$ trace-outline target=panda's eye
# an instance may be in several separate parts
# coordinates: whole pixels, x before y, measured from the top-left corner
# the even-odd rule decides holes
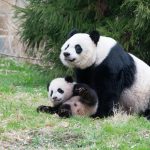
[[[65,49],[65,50],[69,47],[69,43]]]
[[[82,51],[82,49],[80,45],[75,45],[75,49],[77,54],[80,54]]]
[[[60,88],[59,87],[57,91],[62,94],[65,92]]]
[[[51,90],[50,96],[52,96],[53,92],[53,90]]]

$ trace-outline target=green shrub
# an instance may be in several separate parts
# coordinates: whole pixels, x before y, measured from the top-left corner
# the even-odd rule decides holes
[[[37,50],[41,52],[44,59],[50,61],[59,63],[59,58],[60,48],[66,39],[69,31],[73,28],[77,28],[81,32],[88,32],[92,30],[96,29],[100,31],[102,35],[110,36],[118,40],[123,46],[126,50],[138,56],[142,59],[150,64],[150,26],[150,4],[149,0],[119,0],[117,1],[109,0],[49,0],[29,0],[29,5],[25,8],[16,8],[16,17],[22,21],[20,28],[20,32],[22,40],[27,44],[27,51],[30,55],[34,56],[36,54]],[[38,47],[45,45],[44,50]]]

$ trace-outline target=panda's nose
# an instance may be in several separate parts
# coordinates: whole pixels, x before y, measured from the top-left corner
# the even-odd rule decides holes
[[[71,56],[70,55],[70,53],[66,52],[63,53],[65,57]]]
[[[57,97],[53,97],[53,100],[57,100]]]

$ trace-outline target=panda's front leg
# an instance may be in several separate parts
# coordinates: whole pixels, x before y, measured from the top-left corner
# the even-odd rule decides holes
[[[76,84],[74,87],[73,91],[73,95],[76,96],[83,96],[83,97],[87,95],[88,94],[87,87],[86,88],[84,84]]]
[[[119,106],[119,100],[118,102],[119,98],[119,94],[115,93],[110,93],[105,92],[101,93],[100,97],[99,95],[100,98],[98,111],[97,112],[98,116],[102,117],[106,117],[114,115],[117,110],[118,112]]]
[[[42,112],[52,114],[58,113],[59,106],[55,107],[46,106],[42,105],[41,105],[37,108],[37,112]]]
[[[76,96],[81,96],[80,102],[81,101],[86,104],[90,106],[94,106],[98,101],[98,98],[96,92],[91,88],[87,85],[85,84],[76,84],[74,87],[73,95]]]

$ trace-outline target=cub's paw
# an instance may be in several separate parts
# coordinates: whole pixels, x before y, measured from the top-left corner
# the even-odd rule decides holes
[[[58,113],[59,117],[68,118],[72,116],[71,108],[70,105],[66,104],[62,105],[59,109]]]
[[[49,112],[49,106],[46,106],[42,105],[37,108],[37,112],[47,112],[45,113]]]
[[[86,87],[79,84],[77,84],[76,86],[75,84],[74,93],[76,95],[82,96],[87,94],[87,92],[88,92]]]

